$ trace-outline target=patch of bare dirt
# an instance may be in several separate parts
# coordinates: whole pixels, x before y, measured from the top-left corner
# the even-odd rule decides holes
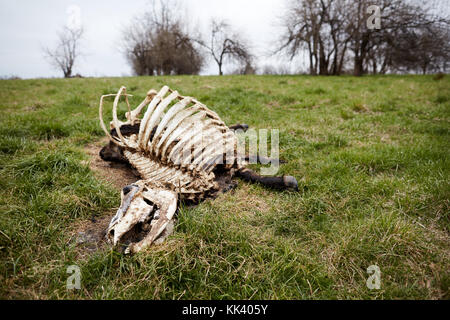
[[[109,143],[108,137],[106,137],[92,144],[90,144],[85,147],[85,151],[90,157],[89,165],[90,169],[96,173],[101,179],[109,183],[117,189],[120,190],[125,186],[135,182],[140,178],[132,172],[134,171],[128,166],[124,164],[118,163],[112,163],[104,161],[100,158],[99,153],[102,147]]]
[[[78,222],[74,227],[71,236],[71,242],[74,242],[77,247],[77,252],[80,258],[86,257],[100,249],[107,246],[105,239],[105,234],[108,226],[113,214],[106,214],[100,217],[82,221]]]
[[[118,163],[110,163],[105,161],[100,158],[99,153],[102,147],[109,143],[109,139],[106,137],[96,142],[88,145],[83,149],[88,154],[90,158],[87,163],[92,171],[102,180],[108,183],[119,191],[125,186],[137,181],[140,178],[132,172],[134,171],[127,165]],[[76,244],[78,253],[81,258],[88,256],[98,250],[107,246],[105,239],[105,233],[111,219],[114,214],[114,210],[101,216],[77,222],[73,227],[71,237],[71,241]]]

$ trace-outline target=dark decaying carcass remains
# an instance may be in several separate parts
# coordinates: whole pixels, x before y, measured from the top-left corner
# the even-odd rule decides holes
[[[129,163],[138,173],[141,179],[130,185],[124,187],[121,193],[121,205],[112,219],[106,233],[107,238],[113,245],[124,244],[126,253],[137,252],[146,247],[164,240],[173,228],[173,221],[179,200],[197,202],[208,197],[212,197],[234,186],[232,177],[237,174],[244,179],[278,189],[297,189],[297,181],[293,176],[263,177],[245,167],[247,157],[237,153],[237,137],[234,129],[247,130],[247,125],[226,126],[217,114],[192,97],[184,97],[164,86],[160,91],[150,90],[142,103],[133,110],[130,109],[125,87],[121,87],[117,94],[105,95],[101,97],[99,106],[100,124],[111,141],[99,153],[103,160]],[[106,127],[102,117],[104,99],[109,96],[115,96],[112,113],[113,117],[109,131]],[[119,120],[117,114],[117,106],[122,95],[128,107],[125,123]],[[138,117],[145,110],[142,120]]]

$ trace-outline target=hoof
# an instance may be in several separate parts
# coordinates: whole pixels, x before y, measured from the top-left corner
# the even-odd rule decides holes
[[[283,176],[283,181],[286,188],[296,190],[294,191],[298,191],[298,184],[296,178],[292,176]]]

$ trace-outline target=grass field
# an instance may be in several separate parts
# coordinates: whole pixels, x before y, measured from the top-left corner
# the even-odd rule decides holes
[[[0,80],[0,299],[64,299],[71,298],[104,299],[126,298],[137,299],[450,299],[450,232],[449,209],[450,187],[450,76],[436,81],[430,76],[315,77],[303,76],[228,76],[218,77],[179,76],[172,77]],[[241,180],[236,190],[194,207],[181,207],[174,234],[163,244],[131,257],[119,254],[107,248],[82,256],[72,237],[75,225],[113,213],[120,203],[119,191],[90,170],[85,146],[104,137],[98,122],[98,101],[101,94],[114,93],[124,84],[132,95],[132,105],[138,105],[149,88],[159,89],[164,84],[200,100],[216,111],[227,124],[246,123],[255,128],[280,128],[280,156],[289,163],[282,165],[280,173],[294,175],[299,182],[300,192],[276,192]],[[66,290],[67,266],[76,264],[82,269],[81,290]],[[367,268],[375,263],[381,269],[381,289],[369,290],[366,285]]]

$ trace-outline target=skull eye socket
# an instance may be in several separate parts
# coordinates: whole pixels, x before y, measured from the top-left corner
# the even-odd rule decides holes
[[[149,200],[145,198],[142,199],[148,204],[148,205],[153,206],[153,203]]]
[[[132,186],[125,186],[122,191],[123,191],[123,194],[126,195],[132,190]]]

